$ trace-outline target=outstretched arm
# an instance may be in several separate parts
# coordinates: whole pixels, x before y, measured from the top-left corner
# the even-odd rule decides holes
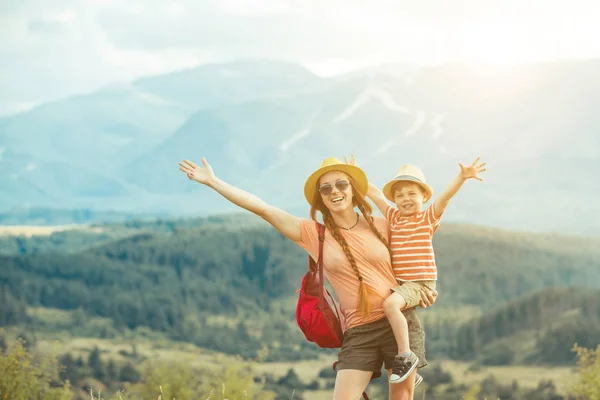
[[[280,209],[267,204],[263,200],[252,194],[218,179],[215,175],[212,169],[204,157],[202,159],[202,166],[197,165],[191,161],[185,160],[179,163],[179,169],[187,175],[189,179],[200,183],[210,187],[232,203],[253,213],[264,219],[285,236],[293,241],[297,241],[301,240],[301,230],[300,223],[301,219],[291,215]]]
[[[486,163],[484,162],[476,165],[480,158],[478,157],[471,165],[466,167],[462,163],[458,163],[461,169],[459,173],[446,189],[440,194],[434,202],[435,217],[438,218],[442,215],[450,200],[459,190],[467,179],[473,178],[482,181],[482,178],[478,177],[478,173],[486,171]]]
[[[370,198],[385,218],[387,210],[390,205],[380,189],[371,183],[369,185],[367,193],[367,197]]]

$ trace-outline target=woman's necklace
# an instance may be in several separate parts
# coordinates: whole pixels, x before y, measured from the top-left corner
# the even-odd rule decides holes
[[[359,222],[360,218],[360,215],[357,213],[356,212],[357,218],[356,222],[353,226],[346,228],[342,228],[345,229],[348,231],[349,231],[355,227],[356,227]]]

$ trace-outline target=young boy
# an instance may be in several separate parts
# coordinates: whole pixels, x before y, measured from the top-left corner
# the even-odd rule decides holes
[[[392,289],[392,294],[384,301],[384,311],[392,327],[398,348],[398,354],[395,358],[389,380],[390,383],[399,383],[405,380],[419,364],[419,358],[410,351],[407,322],[401,311],[419,304],[423,286],[435,289],[437,277],[437,271],[432,243],[432,236],[439,226],[441,217],[449,201],[458,191],[467,179],[473,178],[482,181],[477,174],[486,171],[485,163],[478,164],[479,157],[471,165],[465,166],[459,162],[460,173],[429,207],[422,211],[421,207],[431,199],[433,190],[427,183],[421,170],[414,165],[405,165],[398,171],[397,176],[385,185],[382,192],[370,183],[367,195],[375,204],[389,222],[391,231],[391,240],[392,266],[399,285]],[[386,198],[395,203],[396,208],[390,206]]]

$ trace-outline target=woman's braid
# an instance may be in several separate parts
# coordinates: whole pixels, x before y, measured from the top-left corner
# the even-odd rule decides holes
[[[358,309],[361,314],[364,315],[368,314],[370,310],[370,305],[368,298],[369,291],[359,270],[353,255],[347,242],[339,230],[333,219],[328,209],[323,214],[325,224],[335,239],[341,246],[358,278],[360,287],[359,290],[359,298]]]

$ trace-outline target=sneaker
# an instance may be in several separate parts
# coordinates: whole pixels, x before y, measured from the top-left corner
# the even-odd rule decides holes
[[[413,371],[418,365],[419,359],[412,351],[409,356],[405,357],[406,356],[396,355],[392,367],[392,373],[389,378],[389,383],[399,383],[404,381]]]
[[[420,384],[422,383],[423,379],[423,377],[417,373],[415,378],[415,382],[414,387],[415,388]]]

